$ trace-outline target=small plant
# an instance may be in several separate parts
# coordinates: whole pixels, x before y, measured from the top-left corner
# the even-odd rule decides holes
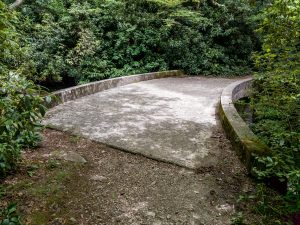
[[[80,136],[72,135],[71,134],[69,141],[72,143],[77,144],[80,140]]]
[[[5,197],[6,191],[6,190],[4,186],[2,185],[0,185],[0,200],[4,195]]]
[[[51,170],[56,168],[60,168],[61,166],[61,165],[60,161],[53,159],[51,159],[47,161],[46,168]]]
[[[16,204],[10,204],[5,210],[1,211],[0,212],[0,218],[2,218],[1,222],[0,220],[1,225],[22,225],[20,218],[17,211]]]
[[[31,165],[27,167],[27,173],[29,177],[33,177],[35,175],[36,171],[39,167],[40,166],[35,165]]]
[[[234,217],[232,220],[232,224],[238,224],[242,225],[244,224],[267,225],[288,225],[292,224],[292,209],[288,208],[292,205],[286,197],[281,195],[275,191],[269,188],[263,183],[258,183],[255,188],[255,192],[249,194],[241,195],[237,202],[238,213]],[[255,221],[248,221],[253,219],[251,218],[244,218],[242,214],[247,215],[251,212],[251,215],[257,215]]]
[[[240,212],[238,213],[233,217],[231,221],[231,225],[245,225],[244,221],[244,217],[242,213]]]
[[[21,148],[25,147],[36,146],[41,139],[39,132],[41,131],[42,127],[40,123],[41,118],[45,115],[46,109],[44,105],[44,98],[40,96],[44,92],[32,82],[27,80],[26,78],[12,72],[4,75],[0,75],[1,82],[0,85],[0,175],[2,175],[14,168],[19,158]],[[52,99],[46,98],[48,102]]]

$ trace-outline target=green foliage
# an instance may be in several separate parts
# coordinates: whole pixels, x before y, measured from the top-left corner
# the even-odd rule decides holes
[[[241,213],[237,213],[231,220],[231,225],[245,225],[244,220],[243,214]]]
[[[23,147],[32,146],[36,145],[40,140],[39,132],[41,128],[39,124],[41,118],[45,113],[44,99],[40,95],[41,91],[30,81],[26,80],[25,78],[11,72],[8,76],[1,75],[0,92],[0,174],[1,174],[11,169],[16,163],[20,153],[20,149]]]
[[[1,212],[0,210],[0,219],[1,217],[3,218],[1,222],[0,220],[1,225],[22,225],[21,220],[20,222],[20,217],[17,212],[16,204],[10,204],[7,208],[7,209]]]
[[[37,132],[40,130],[39,119],[45,114],[44,99],[40,97],[41,91],[32,81],[28,81],[24,76],[18,75],[17,71],[22,70],[20,56],[22,56],[23,52],[19,45],[18,40],[19,34],[15,31],[14,23],[17,22],[17,18],[14,12],[8,10],[1,0],[0,2],[0,57],[0,140],[0,176],[13,169],[19,157],[21,148],[24,147],[36,145],[40,138]]]
[[[26,60],[29,56],[27,53],[28,49],[20,45],[20,41],[22,38],[19,32],[17,31],[16,26],[20,23],[17,12],[8,9],[8,7],[0,0],[0,74],[5,74],[10,71],[14,71],[20,73],[22,73],[28,66]]]
[[[265,165],[264,168],[256,169],[257,175],[261,178],[277,177],[282,181],[286,181],[288,185],[288,191],[287,196],[292,206],[293,211],[300,210],[300,107],[300,0],[277,0],[264,10],[261,15],[262,19],[258,30],[263,40],[262,52],[255,54],[256,67],[260,72],[256,74],[254,86],[255,90],[252,100],[252,105],[254,112],[255,123],[253,128],[255,132],[272,150],[272,154],[267,157],[257,157],[260,162]]]
[[[2,74],[6,72],[10,69],[14,69],[17,63],[16,60],[17,57],[20,52],[19,49],[18,41],[18,37],[17,33],[13,24],[17,22],[17,18],[14,12],[10,12],[2,1],[0,1],[0,74]]]
[[[73,77],[79,83],[98,80],[104,78],[120,76],[132,73],[146,72],[170,69],[181,69],[190,74],[207,74],[224,75],[243,74],[249,71],[250,56],[255,40],[250,24],[246,20],[251,13],[249,5],[243,0],[236,1],[230,0],[224,1],[224,5],[215,5],[208,1],[191,1],[141,0],[136,1],[114,0],[93,0],[85,1],[71,0],[61,1],[57,0],[45,1],[40,0],[34,1],[28,0],[20,7],[21,19],[18,27],[22,32],[22,40],[24,45],[28,44],[27,53],[28,58],[25,70],[32,74],[31,79],[37,81],[59,81],[67,77]]]
[[[232,224],[238,224],[242,225],[246,224],[265,225],[284,225],[293,224],[292,220],[294,220],[290,214],[293,210],[291,207],[293,206],[286,197],[279,194],[275,191],[269,188],[263,183],[260,183],[256,185],[255,191],[250,194],[241,195],[238,200],[237,205],[238,211],[232,221]],[[257,216],[252,217],[256,214]],[[251,215],[251,217],[248,216]]]

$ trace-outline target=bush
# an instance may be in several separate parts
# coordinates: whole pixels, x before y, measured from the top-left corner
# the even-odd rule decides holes
[[[19,158],[20,149],[24,147],[35,146],[40,140],[39,132],[42,126],[39,123],[41,118],[45,113],[44,99],[40,95],[40,91],[32,82],[25,79],[25,78],[11,72],[8,76],[0,75],[1,80],[0,87],[0,175],[12,169]]]
[[[14,23],[17,22],[17,18],[14,12],[9,11],[3,2],[0,0],[0,38],[1,42],[0,49],[0,129],[0,176],[2,176],[14,167],[19,158],[21,148],[36,145],[40,139],[38,132],[41,127],[39,123],[40,118],[45,114],[44,100],[40,95],[42,91],[31,81],[26,80],[24,76],[18,74],[17,72],[20,68],[21,62],[19,56],[22,55],[22,50],[19,46],[18,41],[19,34],[15,31]]]
[[[17,211],[16,204],[11,203],[13,204],[8,205],[7,209],[6,209],[1,212],[1,209],[0,212],[0,219],[2,216],[3,220],[0,221],[1,225],[22,225],[20,218]]]
[[[19,49],[18,40],[18,33],[17,33],[14,25],[18,22],[16,15],[16,13],[14,12],[9,11],[5,4],[1,1],[0,2],[0,74],[3,74],[10,70],[15,69],[19,62],[18,60],[20,55],[22,55],[22,53]]]
[[[75,79],[77,83],[81,83],[141,72],[148,72],[171,69],[179,69],[184,70],[189,74],[239,75],[249,73],[250,57],[256,38],[247,19],[251,12],[249,5],[243,0],[236,1],[230,0],[224,1],[224,5],[215,4],[211,1],[182,1],[140,0],[136,1],[114,0],[91,0],[87,1],[69,0],[63,1],[53,0],[51,1],[25,1],[20,8],[21,18],[19,28],[22,32],[22,40],[24,45],[28,44],[27,53],[28,59],[25,71],[33,75],[29,78],[36,81],[44,81],[48,84],[71,77]]]
[[[265,178],[276,177],[283,181],[287,182],[287,196],[291,204],[293,204],[292,211],[300,211],[300,105],[300,40],[299,36],[300,32],[300,0],[294,0],[288,1],[280,0],[276,0],[263,11],[261,15],[262,20],[258,31],[261,35],[263,41],[262,52],[255,55],[256,65],[259,71],[256,75],[254,85],[255,91],[252,100],[252,105],[254,112],[254,131],[272,150],[272,154],[267,157],[258,157],[258,160],[264,164],[264,168],[255,171],[260,178]]]

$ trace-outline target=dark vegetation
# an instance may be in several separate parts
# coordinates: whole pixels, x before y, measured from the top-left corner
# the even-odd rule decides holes
[[[260,197],[257,196],[252,199],[260,204],[263,210],[259,212],[270,216],[277,219],[271,220],[271,224],[280,224],[280,218],[294,215],[294,223],[299,225],[300,197],[300,37],[300,1],[290,1],[276,0],[258,13],[254,18],[257,22],[257,32],[260,36],[262,44],[262,48],[260,52],[254,53],[255,67],[256,71],[252,98],[250,104],[253,119],[251,127],[264,143],[268,145],[272,150],[271,155],[263,157],[257,155],[257,159],[261,164],[263,168],[256,168],[254,172],[260,180],[277,180],[278,189],[284,190],[284,196],[275,195],[262,187]],[[274,205],[271,207],[265,207],[268,205]],[[286,222],[290,219],[286,217]]]
[[[300,0],[288,1],[276,0],[272,5],[268,7],[262,12],[258,30],[262,38],[262,51],[255,54],[256,67],[259,71],[255,76],[254,91],[254,95],[252,99],[252,107],[254,114],[254,121],[253,130],[272,150],[272,154],[267,157],[258,157],[258,160],[264,164],[264,167],[256,170],[258,177],[263,179],[272,177],[276,177],[282,182],[286,183],[287,192],[285,197],[290,213],[295,213],[300,211]]]
[[[274,177],[287,184],[285,196],[280,196],[280,204],[275,217],[279,218],[299,212],[300,208],[300,53],[300,0],[272,0],[266,1],[244,0],[224,0],[220,1],[206,0],[88,0],[84,1],[74,0],[26,0],[16,8],[9,9],[8,5],[14,1],[0,1],[0,173],[2,177],[15,169],[22,148],[36,146],[39,141],[40,120],[45,112],[44,102],[51,99],[43,99],[44,92],[39,85],[53,89],[108,78],[137,73],[173,69],[180,69],[191,75],[242,75],[255,71],[255,81],[251,105],[253,113],[252,130],[273,150],[269,157],[256,157],[265,167],[256,170],[257,177],[262,180]],[[15,206],[11,205],[11,215],[15,214]],[[18,217],[12,216],[16,222],[11,224],[18,224]],[[264,212],[271,215],[269,211]]]
[[[72,81],[77,84],[107,78],[137,73],[174,69],[180,69],[189,74],[197,75],[201,74],[226,75],[239,75],[249,73],[251,53],[255,47],[257,40],[250,23],[247,19],[251,12],[250,6],[242,1],[226,0],[223,5],[216,5],[209,1],[163,1],[153,0],[109,1],[89,0],[85,1],[71,0],[33,1],[27,0],[19,8],[19,21],[17,28],[21,35],[21,44],[26,48],[25,61],[23,68],[29,79],[48,85],[58,81]]]
[[[17,70],[18,58],[21,54],[18,42],[18,35],[15,31],[13,24],[16,20],[15,14],[10,12],[1,1],[0,3],[1,17],[0,25],[1,29],[0,34],[1,41],[0,50],[0,76],[1,80],[0,87],[0,176],[4,175],[8,172],[14,169],[20,155],[20,150],[25,147],[34,146],[38,143],[40,137],[38,131],[42,128],[39,124],[39,120],[45,113],[46,109],[43,104],[44,100],[41,96],[43,91],[31,81],[19,74]]]

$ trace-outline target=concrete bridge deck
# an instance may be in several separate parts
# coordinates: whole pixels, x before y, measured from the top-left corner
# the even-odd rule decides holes
[[[57,106],[48,112],[44,123],[61,130],[68,131],[128,152],[137,153],[158,160],[168,162],[193,169],[217,163],[219,149],[215,149],[214,137],[212,137],[213,131],[219,125],[216,115],[216,106],[223,88],[237,79],[196,77],[172,77],[140,82],[119,87],[83,97]]]

